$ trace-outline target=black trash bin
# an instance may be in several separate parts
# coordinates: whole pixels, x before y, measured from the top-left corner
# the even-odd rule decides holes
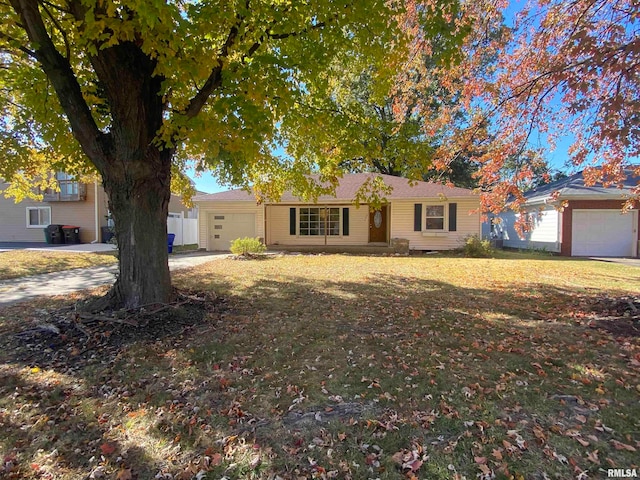
[[[102,243],[111,243],[112,238],[115,236],[114,227],[108,226],[103,226],[101,227],[102,239]]]
[[[80,240],[79,231],[80,227],[68,225],[63,225],[62,229],[64,236],[64,243],[71,244],[79,244]]]
[[[52,224],[44,228],[45,237],[47,244],[64,244],[64,237],[62,229],[62,225],[56,224]]]

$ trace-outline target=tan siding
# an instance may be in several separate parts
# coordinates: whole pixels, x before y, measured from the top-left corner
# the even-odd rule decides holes
[[[185,218],[187,218],[187,214],[189,210],[189,208],[185,206],[182,202],[181,196],[172,194],[169,205],[168,210],[171,213],[182,213]]]
[[[109,211],[108,206],[108,199],[106,194],[104,190],[101,185],[98,185],[98,194],[97,198],[98,204],[98,223],[100,227],[107,226],[107,216]],[[100,231],[100,240],[102,243],[102,234]]]
[[[325,245],[325,236],[308,236],[290,235],[289,222],[289,218],[291,205],[287,206],[270,205],[266,207],[268,228],[267,243],[271,245],[298,245],[302,246],[319,245]],[[367,206],[362,206],[358,209],[353,205],[344,204],[336,205],[331,204],[330,207],[340,207],[341,221],[340,228],[342,233],[342,208],[348,207],[350,209],[349,214],[349,236],[326,236],[326,245],[364,245],[368,243],[368,228],[369,214]],[[297,212],[296,218],[299,223],[299,212]]]
[[[89,243],[96,240],[95,231],[95,189],[94,184],[86,184],[86,200],[75,202],[49,202],[44,204],[50,205],[52,209],[52,216],[51,220],[52,224],[57,224],[75,226],[80,227],[80,239],[82,243]]]
[[[17,204],[16,204],[12,198],[7,198],[0,194],[0,241],[9,242],[44,242],[45,238],[43,228],[27,228],[26,208],[33,206],[48,206],[48,204],[27,199]],[[0,183],[0,190],[3,190],[9,185],[5,183]]]
[[[251,202],[198,202],[199,211],[198,215],[199,245],[200,248],[209,249],[208,244],[208,235],[209,233],[208,222],[211,213],[220,214],[247,213],[254,213],[256,216],[256,236],[264,238],[265,234],[264,225],[264,207]]]
[[[464,238],[470,235],[480,235],[480,217],[478,213],[469,214],[470,211],[479,208],[479,202],[476,197],[460,199],[451,198],[445,203],[437,199],[417,201],[392,201],[391,206],[391,238],[399,238],[408,239],[410,250],[447,250],[456,248],[462,245]],[[442,236],[426,236],[421,232],[414,232],[414,203],[433,204],[442,203],[446,205],[450,203],[457,203],[457,232],[444,232]],[[422,210],[423,218],[425,214],[424,206]],[[421,221],[424,228],[425,219]]]

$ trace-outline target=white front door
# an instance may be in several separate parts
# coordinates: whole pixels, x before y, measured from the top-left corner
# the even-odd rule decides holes
[[[255,214],[251,213],[211,213],[208,218],[209,234],[208,250],[215,250],[228,251],[230,248],[230,242],[238,238],[247,237],[255,237],[256,228],[255,221]]]
[[[618,210],[574,210],[572,220],[572,256],[598,256],[627,257],[634,255],[634,244],[637,238],[637,211],[623,214]]]

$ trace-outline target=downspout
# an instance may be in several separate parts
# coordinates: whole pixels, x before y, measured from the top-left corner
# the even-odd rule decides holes
[[[99,215],[98,192],[98,184],[97,180],[94,180],[94,205],[95,227],[95,240],[90,243],[93,244],[99,243],[100,238],[99,236],[100,232],[99,219]]]
[[[324,207],[324,245],[327,246],[327,235],[328,219],[327,217],[328,213],[328,209],[326,204]]]
[[[264,238],[264,242],[265,246],[269,245],[270,236],[270,232],[268,231],[267,216],[268,215],[267,210],[267,206],[265,202],[263,205],[263,220]]]

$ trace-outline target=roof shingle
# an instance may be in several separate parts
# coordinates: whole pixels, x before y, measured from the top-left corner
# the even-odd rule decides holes
[[[438,183],[418,181],[412,186],[406,178],[370,173],[359,173],[355,174],[346,174],[341,178],[334,195],[323,195],[318,198],[318,202],[327,201],[353,201],[358,190],[368,178],[381,177],[385,184],[392,188],[391,194],[387,196],[387,200],[418,198],[436,198],[444,196],[448,198],[467,197],[474,195],[472,190],[456,187],[450,187]],[[256,201],[254,195],[240,188],[218,193],[194,196],[194,201],[198,202],[211,201]],[[280,202],[299,202],[300,200],[289,192],[284,193]]]

